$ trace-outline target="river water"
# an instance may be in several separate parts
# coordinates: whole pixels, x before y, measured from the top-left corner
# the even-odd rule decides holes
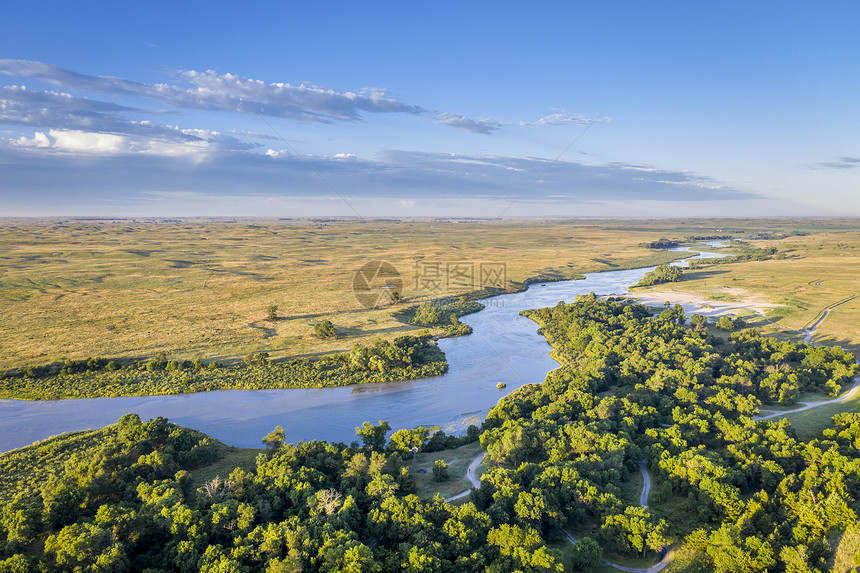
[[[394,429],[438,425],[449,433],[461,431],[471,423],[478,424],[501,397],[528,383],[542,383],[547,373],[559,365],[548,356],[551,349],[534,322],[519,315],[521,310],[554,305],[592,291],[599,295],[622,294],[654,267],[587,274],[584,280],[532,284],[527,291],[484,299],[485,310],[461,318],[474,329],[472,335],[438,341],[450,365],[447,374],[429,379],[334,388],[273,390],[235,390],[164,396],[37,401],[0,400],[0,453],[61,433],[108,426],[125,414],[133,411],[145,419],[162,416],[178,424],[198,429],[228,444],[244,447],[261,447],[261,438],[277,426],[283,426],[288,443],[317,439],[349,443],[356,438],[354,429],[365,421],[387,420]],[[700,252],[695,258],[710,258],[725,255]],[[507,385],[503,391],[495,387],[500,381]]]

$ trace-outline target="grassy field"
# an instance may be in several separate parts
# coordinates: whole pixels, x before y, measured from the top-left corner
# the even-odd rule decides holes
[[[824,429],[830,427],[831,418],[835,415],[842,412],[860,412],[860,393],[846,401],[817,407],[797,413],[791,413],[772,419],[776,421],[782,418],[788,419],[795,430],[799,439],[806,440],[819,436]]]
[[[793,236],[777,240],[754,240],[750,243],[757,247],[774,246],[787,255],[784,260],[754,261],[712,266],[686,272],[681,282],[658,285],[649,289],[637,289],[637,293],[650,291],[668,291],[692,293],[713,300],[738,300],[747,297],[762,297],[781,306],[766,312],[766,320],[753,321],[765,331],[798,338],[798,332],[810,327],[825,307],[860,293],[860,223],[856,223],[853,229],[848,227],[843,231],[823,231],[803,236]],[[841,346],[857,351],[860,346],[860,297],[834,309],[818,327],[812,339],[816,343]]]
[[[582,272],[645,264],[667,256],[636,245],[662,232],[662,228],[622,231],[595,224],[553,222],[359,221],[114,221],[4,221],[0,234],[0,369],[49,363],[68,357],[149,357],[162,350],[179,359],[216,359],[229,363],[252,352],[269,351],[274,358],[340,351],[376,336],[391,337],[418,329],[392,317],[393,307],[365,309],[353,294],[354,273],[368,261],[390,261],[403,276],[405,302],[465,292],[469,288],[432,289],[427,277],[432,265],[498,263],[505,265],[507,281],[517,283],[530,277],[571,278]],[[312,335],[313,325],[328,318],[342,335],[336,340],[320,340]],[[267,321],[267,308],[277,304],[279,321]],[[414,283],[417,262],[421,284]]]
[[[856,221],[671,220],[667,221],[281,220],[234,222],[190,219],[175,221],[81,220],[4,220],[0,231],[0,370],[49,363],[69,357],[146,358],[162,350],[177,359],[215,359],[230,363],[252,352],[268,351],[274,358],[314,355],[345,349],[378,336],[389,338],[418,329],[392,316],[396,309],[432,297],[464,294],[469,287],[429,288],[428,269],[441,268],[445,277],[448,263],[475,270],[474,284],[480,284],[480,263],[504,265],[506,282],[515,285],[533,277],[564,279],[588,272],[657,264],[677,255],[638,246],[664,236],[671,238],[713,234],[747,235],[752,232],[820,231],[824,234],[755,243],[774,244],[791,252],[785,261],[737,264],[691,274],[683,286],[728,280],[750,290],[774,291],[768,277],[780,273],[781,297],[797,303],[785,317],[776,317],[779,326],[800,327],[822,307],[849,292],[860,252]],[[402,275],[404,304],[365,309],[352,293],[355,271],[373,260],[389,261]],[[860,299],[833,312],[822,326],[822,335],[853,341],[860,339],[859,325],[846,319],[860,311]],[[313,337],[313,325],[328,318],[342,335],[330,341]],[[278,320],[266,321],[268,306],[278,305]]]
[[[635,506],[639,505],[640,497],[644,480],[642,474],[637,470],[629,474],[629,479],[618,484],[619,488],[620,488],[619,499],[626,504]]]
[[[466,476],[468,466],[471,462],[481,451],[480,443],[475,442],[455,449],[429,453],[420,453],[416,455],[415,464],[415,470],[425,470],[425,473],[413,472],[416,481],[417,495],[421,497],[431,497],[438,493],[444,497],[449,497],[467,490],[472,487]],[[435,460],[443,460],[448,464],[449,480],[445,482],[434,482],[432,471]],[[482,464],[477,469],[476,473],[479,478],[484,468]],[[406,459],[411,468],[411,460]]]
[[[194,470],[190,472],[191,480],[195,487],[199,487],[208,482],[217,476],[226,480],[234,469],[239,468],[249,472],[255,469],[257,455],[265,453],[265,449],[259,448],[240,448],[224,446],[224,455],[217,461],[212,464]]]

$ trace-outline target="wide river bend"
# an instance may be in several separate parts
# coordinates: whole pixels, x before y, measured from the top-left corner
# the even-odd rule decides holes
[[[654,267],[588,274],[584,280],[532,284],[527,291],[485,299],[486,309],[461,319],[473,327],[473,335],[438,341],[451,367],[445,375],[428,379],[333,388],[272,390],[231,390],[164,396],[32,401],[0,400],[0,453],[61,433],[108,426],[125,414],[133,411],[145,419],[162,416],[178,424],[198,429],[230,445],[261,448],[261,438],[278,425],[283,426],[288,443],[318,439],[348,443],[356,439],[355,428],[365,421],[387,420],[394,429],[441,425],[446,432],[460,432],[471,423],[478,424],[501,397],[528,383],[542,383],[547,373],[559,365],[548,356],[551,349],[534,322],[519,315],[521,310],[554,305],[592,291],[600,295],[623,294]],[[725,255],[700,252],[695,258],[711,258]],[[503,391],[495,387],[500,382],[507,384]]]

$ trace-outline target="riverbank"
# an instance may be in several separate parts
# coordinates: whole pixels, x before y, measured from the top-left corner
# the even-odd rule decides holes
[[[520,310],[555,306],[560,300],[574,301],[575,296],[590,293],[622,293],[641,279],[648,268],[592,273],[582,280],[535,284],[523,291],[481,300],[487,307],[461,319],[475,331],[469,336],[440,339],[437,344],[449,363],[448,372],[435,378],[323,388],[296,388],[281,390],[228,390],[170,395],[34,401],[0,400],[0,452],[12,449],[64,432],[103,427],[132,410],[145,418],[161,416],[200,430],[228,444],[240,447],[257,447],[260,438],[278,424],[284,428],[287,441],[295,442],[319,439],[347,443],[354,438],[354,429],[364,421],[385,419],[395,428],[440,426],[449,434],[465,431],[469,424],[479,424],[500,398],[528,384],[541,383],[559,364],[550,355],[551,349],[532,321],[519,315]],[[505,387],[502,392],[496,387],[501,382]]]
[[[163,355],[143,361],[93,359],[8,370],[0,373],[0,399],[35,400],[149,396],[164,396],[223,390],[267,390],[334,387],[424,379],[444,374],[449,368],[444,352],[430,342],[430,335],[424,334],[420,348],[411,364],[391,363],[388,351],[374,352],[381,345],[392,345],[386,341],[377,341],[365,352],[360,364],[355,367],[355,346],[351,352],[327,354],[312,358],[300,357],[268,361],[269,353],[264,351],[248,355],[245,364],[220,365],[213,361],[205,369],[200,361],[169,360]],[[545,269],[545,273],[527,278],[521,283],[511,283],[507,289],[485,287],[454,298],[438,299],[428,302],[439,309],[440,319],[429,323],[414,321],[419,305],[401,304],[391,315],[404,324],[436,330],[435,340],[471,334],[472,328],[458,319],[485,309],[479,301],[526,291],[532,286],[572,280],[585,280],[586,276],[566,269]],[[641,265],[651,265],[690,258],[690,253],[674,250],[654,252],[619,265],[613,271],[646,269]],[[374,354],[380,359],[373,366],[367,362]],[[405,334],[394,341],[417,337]]]
[[[766,307],[759,304],[749,311],[738,307],[737,313],[760,311],[768,318],[760,324],[765,333],[802,333],[821,318],[828,306],[844,301],[845,303],[834,309],[819,326],[811,340],[816,343],[860,349],[860,298],[852,298],[859,294],[857,279],[860,274],[860,233],[855,229],[848,232],[827,232],[751,241],[757,247],[774,247],[787,256],[782,260],[748,261],[725,265],[709,265],[704,260],[697,270],[685,270],[682,281],[647,289],[633,289],[636,297],[658,293],[665,298],[667,292],[680,293],[683,302],[753,304],[763,301],[778,306]]]
[[[211,362],[209,368],[198,364],[169,361],[163,357],[121,367],[112,362],[92,359],[79,364],[69,363],[13,374],[7,373],[0,377],[0,398],[22,400],[54,400],[63,399],[174,395],[224,390],[252,390],[326,388],[427,378],[444,374],[448,369],[447,359],[429,335],[399,337],[392,343],[381,341],[369,347],[355,347],[351,352],[325,356],[317,359],[298,359],[270,362],[264,353],[250,356],[247,364],[223,367]]]
[[[727,315],[734,315],[743,316],[751,313],[764,316],[768,311],[783,306],[768,301],[765,297],[748,293],[740,289],[725,289],[721,294],[708,296],[687,291],[654,289],[645,291],[637,288],[631,290],[627,297],[634,299],[647,306],[654,307],[664,306],[667,301],[672,306],[680,304],[687,315],[698,314],[707,317],[719,317]]]

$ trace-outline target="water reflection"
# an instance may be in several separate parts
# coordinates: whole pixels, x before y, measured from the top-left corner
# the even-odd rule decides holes
[[[349,442],[355,439],[354,429],[365,421],[387,420],[394,429],[422,425],[440,425],[448,432],[461,431],[471,423],[479,423],[499,398],[529,383],[540,383],[558,364],[549,357],[550,346],[537,332],[537,324],[519,315],[520,310],[550,306],[592,291],[599,294],[625,294],[652,267],[590,274],[583,280],[536,284],[524,292],[486,299],[487,309],[463,318],[473,329],[473,335],[438,342],[451,365],[447,374],[429,379],[338,388],[275,390],[234,390],[170,396],[110,398],[30,402],[0,399],[0,451],[7,451],[60,433],[110,425],[127,412],[136,412],[146,419],[162,415],[179,424],[199,429],[231,445],[260,447],[260,439],[278,425],[283,426],[288,441],[324,440]],[[698,257],[724,256],[714,253],[701,253]],[[495,387],[500,381],[507,385],[503,391]]]

